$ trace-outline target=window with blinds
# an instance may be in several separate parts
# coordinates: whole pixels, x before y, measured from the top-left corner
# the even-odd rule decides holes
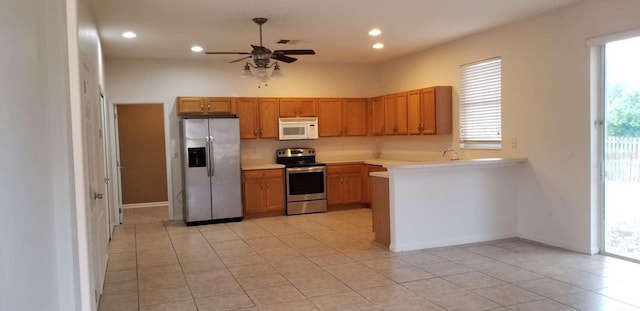
[[[501,59],[500,57],[460,66],[460,97],[459,101],[460,109],[460,148],[488,149],[500,149],[502,137],[501,132]]]

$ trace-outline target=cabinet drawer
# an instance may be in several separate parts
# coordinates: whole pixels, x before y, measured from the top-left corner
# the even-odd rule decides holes
[[[337,165],[328,165],[327,168],[327,173],[330,174],[353,173],[359,173],[361,172],[362,164],[339,164]]]
[[[273,178],[282,178],[283,176],[284,170],[282,169],[269,169],[267,170],[248,170],[244,171],[244,178],[247,179],[252,179]]]

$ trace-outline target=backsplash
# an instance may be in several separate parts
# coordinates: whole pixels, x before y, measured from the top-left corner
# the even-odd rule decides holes
[[[451,135],[440,135],[438,136],[385,136],[363,137],[341,137],[321,138],[314,140],[281,141],[273,139],[262,139],[250,140],[246,139],[241,141],[241,156],[243,165],[253,165],[274,163],[276,150],[281,148],[304,147],[316,148],[316,154],[318,162],[374,159],[378,158],[411,161],[422,161],[441,158],[443,149],[452,144]]]

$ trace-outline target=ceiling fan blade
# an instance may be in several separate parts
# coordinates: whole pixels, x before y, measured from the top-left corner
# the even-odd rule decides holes
[[[246,55],[251,54],[248,52],[205,52],[205,54],[225,54],[242,55]]]
[[[302,50],[276,50],[273,52],[274,54],[287,55],[314,55],[316,54],[314,50],[308,49],[304,49]]]
[[[273,59],[287,63],[291,63],[296,61],[298,59],[291,57],[287,56],[278,54],[272,54],[271,57]]]
[[[252,58],[252,56],[245,56],[247,57],[243,57],[232,61],[229,63],[234,63],[239,62],[246,59]]]

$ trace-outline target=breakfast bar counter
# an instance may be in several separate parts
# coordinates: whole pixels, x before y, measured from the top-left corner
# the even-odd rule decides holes
[[[374,223],[374,230],[390,232],[376,232],[376,241],[389,245],[390,250],[397,252],[486,241],[516,236],[516,225],[518,182],[522,169],[520,164],[527,161],[523,158],[484,158],[466,160],[418,162],[407,164],[386,164],[387,172],[375,172],[370,174],[372,189],[377,194],[372,203]],[[379,208],[384,200],[388,200],[388,221],[384,221],[387,212]],[[383,192],[386,185],[388,198],[378,192]],[[382,223],[388,222],[388,230]]]

